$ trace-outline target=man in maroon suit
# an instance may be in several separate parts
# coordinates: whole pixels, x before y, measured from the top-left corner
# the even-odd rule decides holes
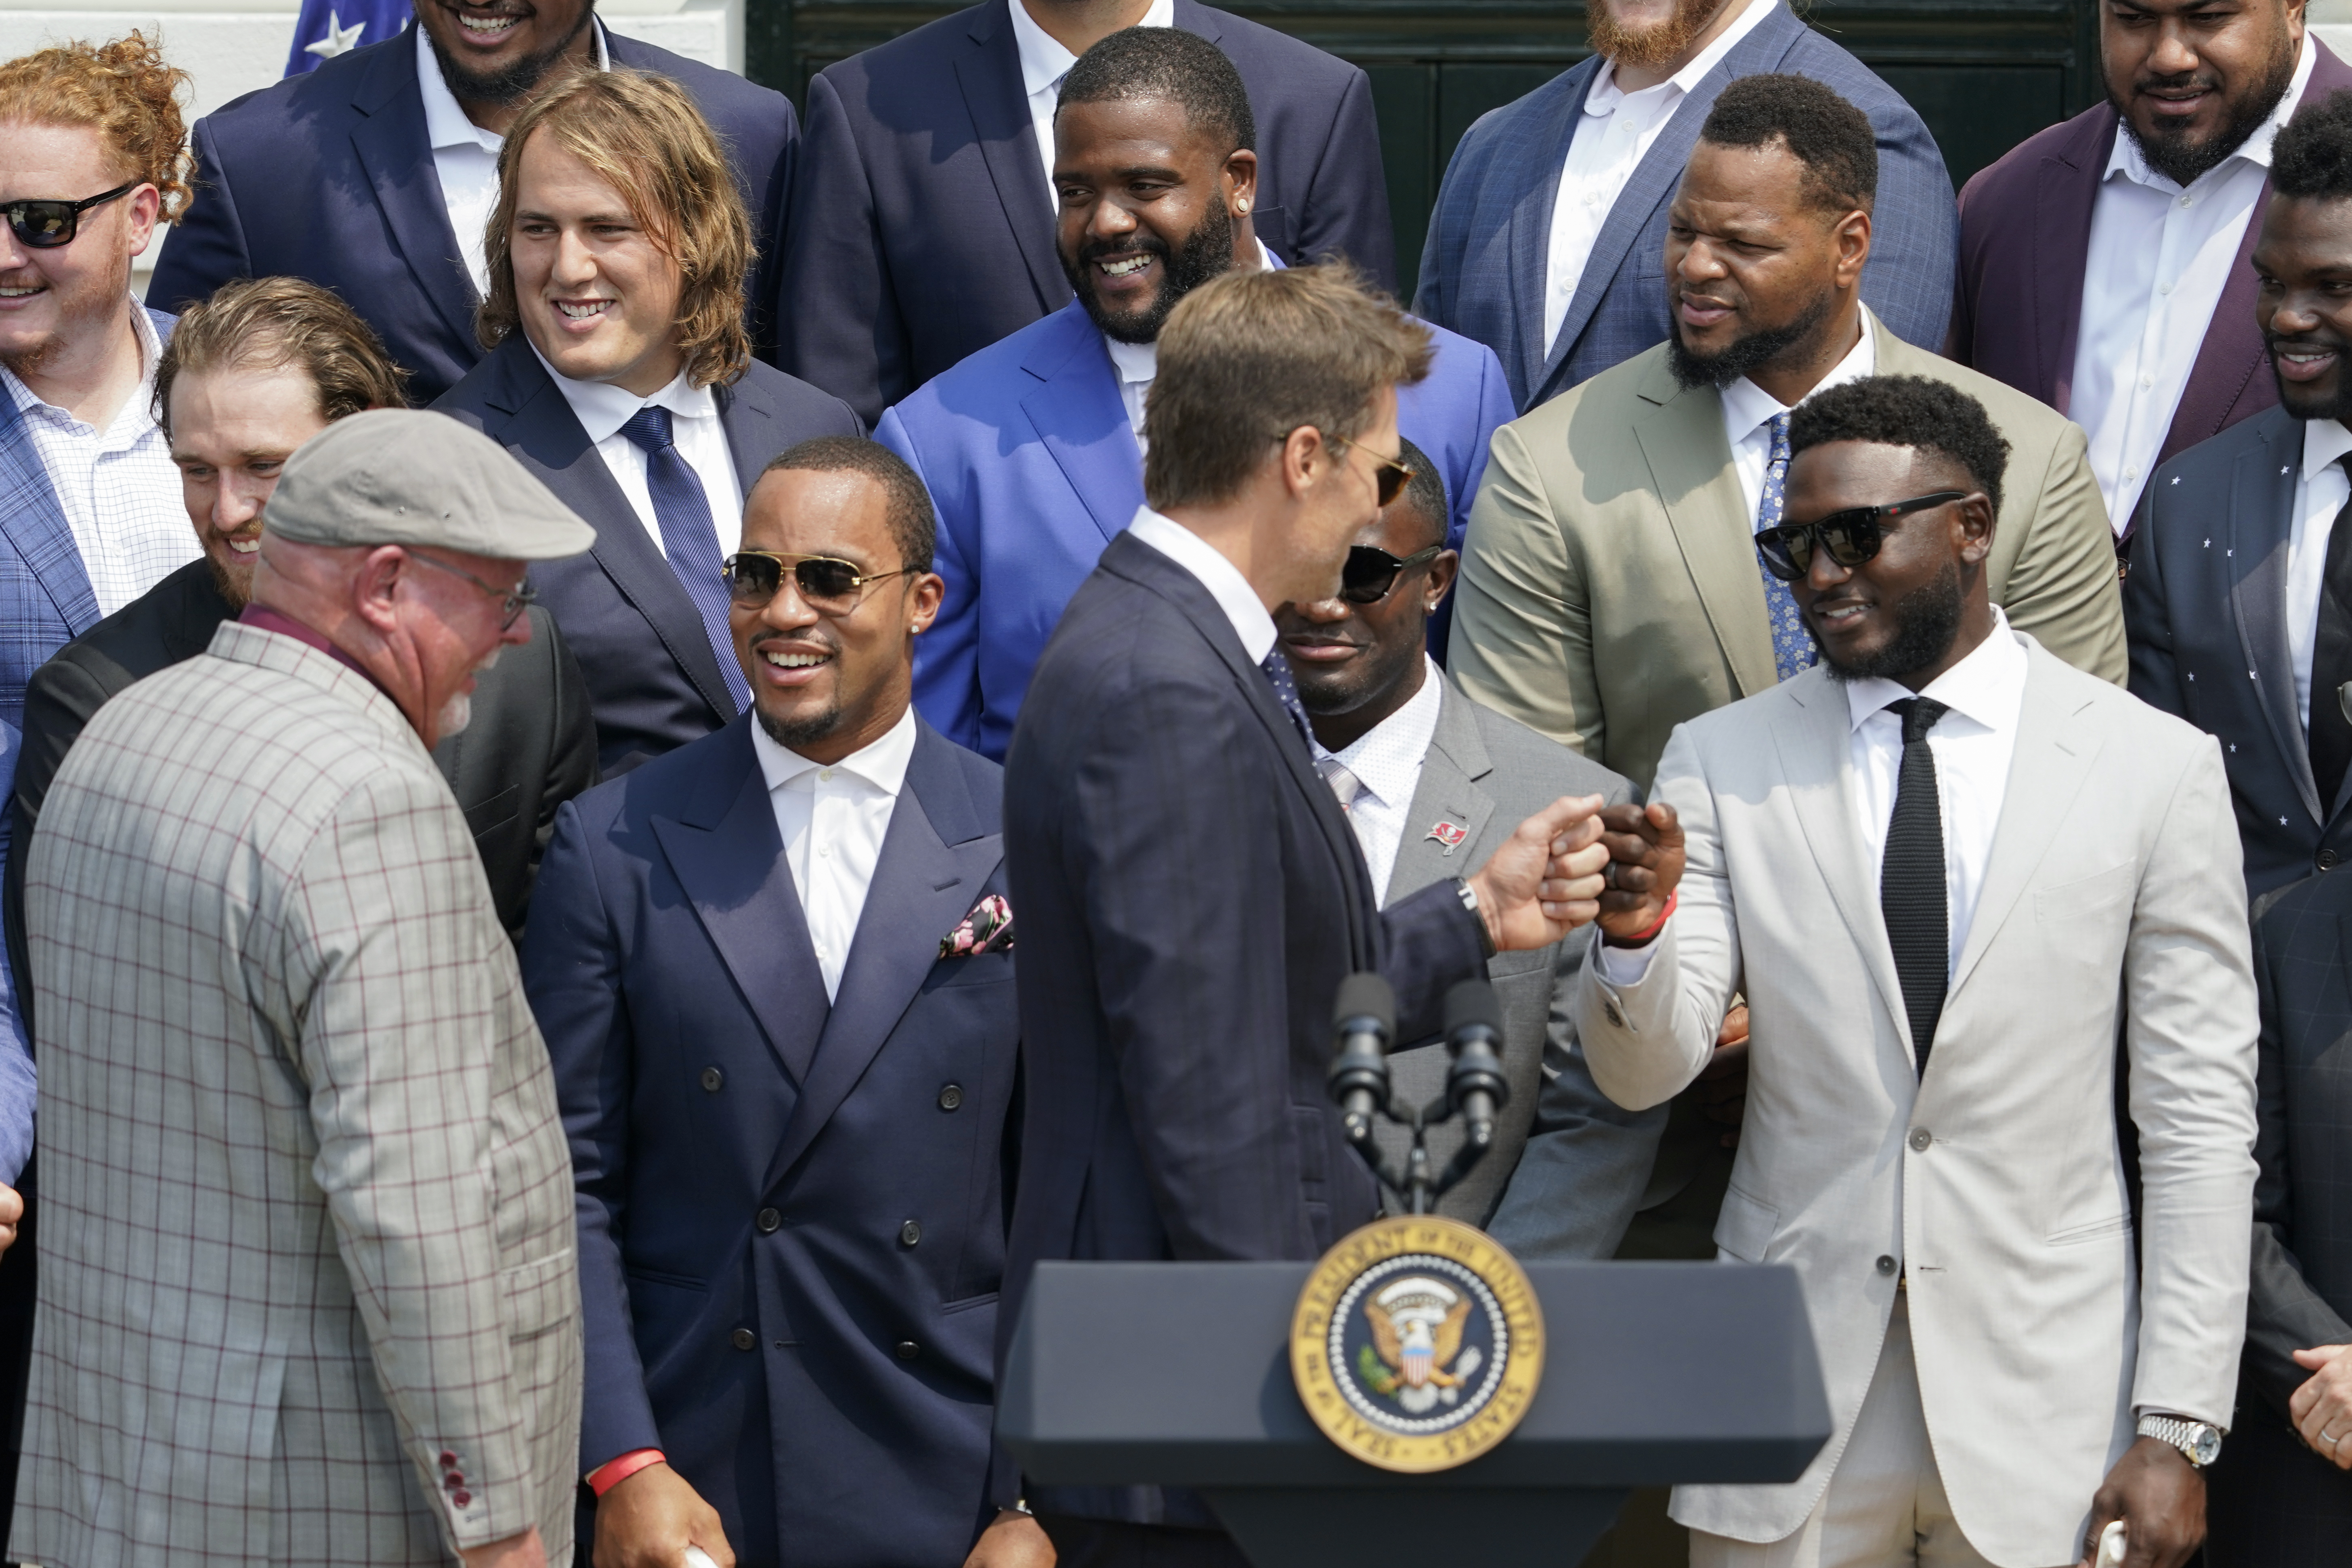
[[[2162,461],[2278,402],[2253,313],[2256,279],[2249,261],[2268,193],[2271,141],[2297,107],[2352,85],[2352,68],[2305,31],[2304,0],[2249,0],[2227,8],[2204,0],[2107,0],[2100,6],[2102,58],[2110,100],[2030,139],[1969,181],[1962,194],[1959,282],[1948,354],[2054,406],[2083,426],[2112,526],[2123,535],[2146,479]]]

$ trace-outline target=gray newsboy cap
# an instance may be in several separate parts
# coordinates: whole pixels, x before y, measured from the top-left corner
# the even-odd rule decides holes
[[[495,442],[447,415],[404,409],[378,409],[338,420],[291,455],[264,510],[264,530],[295,542],[331,547],[403,545],[436,548],[503,559],[543,560],[577,555],[592,546],[595,532]]]

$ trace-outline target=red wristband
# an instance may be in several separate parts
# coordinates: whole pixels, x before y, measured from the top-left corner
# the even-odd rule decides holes
[[[1607,945],[1621,947],[1632,947],[1643,946],[1655,937],[1664,928],[1678,904],[1678,890],[1671,894],[1656,921],[1641,932],[1628,936],[1621,937],[1605,932],[1602,938]]]
[[[593,1492],[600,1499],[621,1480],[654,1464],[666,1462],[666,1453],[656,1448],[644,1448],[626,1453],[612,1459],[588,1473],[585,1479]]]

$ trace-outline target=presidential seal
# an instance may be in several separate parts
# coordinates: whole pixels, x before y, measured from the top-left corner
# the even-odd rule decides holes
[[[1540,1379],[1544,1343],[1541,1311],[1524,1271],[1504,1248],[1474,1227],[1433,1215],[1384,1218],[1349,1235],[1320,1260],[1298,1299],[1292,1325],[1291,1358],[1296,1387],[1312,1419],[1341,1449],[1379,1469],[1411,1473],[1439,1471],[1468,1462],[1500,1443],[1523,1418]]]

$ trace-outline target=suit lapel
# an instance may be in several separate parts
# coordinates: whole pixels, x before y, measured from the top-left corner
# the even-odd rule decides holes
[[[1769,689],[1778,679],[1750,518],[1724,433],[1719,394],[1706,388],[1685,392],[1675,386],[1662,357],[1653,363],[1638,395],[1654,406],[1636,415],[1633,429],[1652,473],[1654,486],[1712,629],[1744,697]]]
[[[748,375],[732,386],[713,386],[712,391],[742,497],[748,497],[768,462],[783,451],[772,406],[764,391]]]
[[[73,636],[79,636],[100,619],[88,572],[25,419],[11,399],[0,393],[0,530],[34,575]]]
[[[2328,821],[2317,793],[2294,689],[2294,664],[2284,618],[2295,476],[2302,452],[2303,424],[2282,413],[2276,413],[2270,440],[2241,453],[2234,469],[2228,516],[2212,526],[2224,553],[2210,564],[2227,580],[2230,612],[2261,708],[2288,775],[2315,823]]]
[[[982,825],[948,742],[920,722],[903,790],[894,810],[833,1008],[815,1046],[814,1061],[768,1169],[766,1190],[782,1181],[862,1077],[937,965],[940,942],[975,903],[1002,859],[1002,835],[980,831]]]
[[[968,33],[972,47],[959,53],[954,66],[979,145],[1043,310],[1053,310],[1069,293],[1055,246],[1055,214],[1046,195],[1043,159],[1024,93],[1017,49],[1004,0],[991,0],[977,9]]]
[[[795,1086],[805,1086],[829,1008],[799,897],[782,848],[767,785],[751,745],[748,716],[732,722],[689,810],[679,819],[655,818],[652,826],[668,863],[782,1067]]]
[[[1042,382],[1023,400],[1023,410],[1106,540],[1124,531],[1143,501],[1141,454],[1127,420],[1116,377],[1098,332],[1075,300],[1053,318],[1061,330],[1045,337],[1024,362],[1024,370]]]
[[[1796,722],[1774,724],[1771,732],[1790,800],[1812,856],[1886,1009],[1907,1042],[1907,1014],[1874,884],[1861,843],[1852,759],[1852,718],[1843,687],[1822,670],[1799,674],[1782,687],[1799,705]]]
[[[2082,289],[2096,188],[2109,157],[2118,121],[2112,110],[2102,108],[2079,139],[2044,157],[2037,168],[2036,214],[2031,241],[2034,262],[2032,303],[2038,376],[2035,392],[2063,413],[2069,406],[2074,360],[2079,330]]]
[[[397,47],[381,51],[352,101],[363,119],[351,131],[353,148],[383,209],[391,239],[436,310],[463,343],[473,343],[476,295],[439,189],[419,87],[413,25],[399,36]]]
[[[508,417],[503,423],[487,427],[487,433],[525,455],[550,490],[596,530],[591,554],[616,589],[646,619],[700,695],[722,719],[735,716],[737,706],[722,680],[709,640],[691,600],[546,371],[518,331],[493,350],[499,378],[484,400]],[[747,463],[737,432],[751,423],[748,410],[729,422],[725,412],[740,398],[720,402],[739,476]]]
[[[2029,668],[2011,770],[1968,940],[1954,971],[1948,996],[1957,996],[2028,887],[2066,820],[2104,745],[2104,736],[2076,722],[2088,699],[2065,698],[2050,684],[2045,661],[2054,658],[2036,645],[2028,645]]]
[[[1465,875],[1481,862],[1484,833],[1496,808],[1493,800],[1475,781],[1492,771],[1492,762],[1477,733],[1468,703],[1442,674],[1441,705],[1432,743],[1426,753],[1382,902],[1383,906],[1446,877]],[[1450,849],[1429,834],[1432,826],[1443,821],[1464,829],[1464,837]]]
[[[1595,54],[1570,69],[1562,80],[1552,121],[1535,140],[1534,152],[1524,163],[1535,175],[1512,208],[1507,241],[1512,298],[1521,361],[1520,378],[1528,392],[1529,408],[1545,376],[1552,345],[1543,331],[1548,290],[1551,225],[1565,161],[1581,115],[1581,106],[1603,60]],[[1580,281],[1557,339],[1570,343],[1597,302],[1589,297]],[[1584,277],[1594,275],[1588,263]]]

